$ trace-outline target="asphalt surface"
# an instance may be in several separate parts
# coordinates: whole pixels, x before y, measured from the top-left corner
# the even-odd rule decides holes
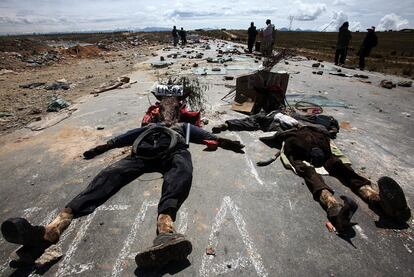
[[[160,174],[145,174],[122,189],[94,213],[74,221],[58,244],[65,255],[45,272],[43,276],[217,276],[414,276],[414,241],[411,227],[398,229],[389,222],[382,220],[355,195],[334,178],[324,177],[339,195],[350,196],[358,202],[359,208],[354,217],[354,233],[343,239],[325,228],[326,214],[313,199],[302,179],[283,167],[279,160],[266,167],[256,167],[255,162],[271,157],[275,152],[257,139],[265,133],[260,132],[224,132],[222,136],[241,140],[246,146],[246,154],[239,154],[221,149],[207,153],[201,145],[190,145],[194,168],[193,184],[189,197],[179,212],[176,223],[178,231],[186,234],[193,244],[193,251],[186,262],[153,271],[144,271],[136,268],[134,256],[150,245],[155,236],[156,224],[156,207],[160,194],[162,179]],[[82,152],[116,135],[138,126],[149,103],[156,100],[148,91],[155,80],[167,71],[172,74],[192,74],[194,62],[211,67],[222,67],[226,74],[236,76],[253,71],[259,66],[252,57],[233,55],[235,60],[227,63],[227,68],[220,64],[207,64],[201,60],[184,58],[170,59],[174,64],[168,68],[154,70],[149,63],[159,61],[159,56],[136,66],[136,72],[129,77],[138,82],[128,89],[119,89],[80,99],[70,117],[53,126],[40,131],[21,130],[0,139],[0,221],[12,217],[23,216],[35,224],[46,224],[67,203],[83,189],[101,169],[128,154],[128,149],[113,150],[91,160],[82,159]],[[412,184],[414,168],[413,88],[383,89],[378,84],[381,79],[402,80],[398,77],[363,71],[373,84],[362,83],[356,78],[334,76],[328,74],[333,68],[332,64],[324,62],[323,75],[312,74],[312,60],[290,60],[289,64],[279,63],[273,71],[285,70],[291,73],[288,94],[322,95],[332,100],[341,100],[348,104],[349,108],[335,107],[324,108],[324,113],[332,115],[340,122],[347,121],[335,142],[351,160],[356,171],[370,178],[374,183],[380,176],[387,175],[397,180],[405,190],[409,205],[413,207],[414,191]],[[223,81],[223,75],[208,75],[199,77],[202,82],[209,85],[205,117],[210,121],[206,129],[231,118],[243,118],[242,114],[231,111],[229,103],[219,100],[230,91],[225,85],[234,85],[235,81]],[[19,247],[0,239],[0,276],[38,276],[29,269],[14,269],[9,266],[11,253]],[[200,49],[201,44],[195,46],[198,52],[205,51],[205,57],[216,55],[217,42],[210,41],[211,50]],[[177,52],[183,53],[191,49],[171,49],[158,54],[165,56]],[[215,249],[215,255],[205,255],[208,247]],[[344,69],[346,73],[354,74],[363,72]]]

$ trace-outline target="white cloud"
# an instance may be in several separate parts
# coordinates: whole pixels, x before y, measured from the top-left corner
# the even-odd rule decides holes
[[[326,11],[326,4],[320,3],[316,3],[310,4],[304,3],[301,1],[295,1],[294,4],[297,8],[295,14],[294,12],[295,20],[302,21],[312,21],[316,19],[323,13]]]
[[[399,30],[408,27],[409,21],[393,13],[385,15],[383,18],[381,18],[380,22],[377,27],[377,29],[382,31],[387,30]]]
[[[352,5],[348,2],[350,1],[342,0],[334,0],[333,3],[334,6],[350,6]]]
[[[362,30],[362,26],[361,22],[357,21],[351,21],[350,23],[349,21],[349,26],[350,24],[349,29],[351,31],[358,31]]]

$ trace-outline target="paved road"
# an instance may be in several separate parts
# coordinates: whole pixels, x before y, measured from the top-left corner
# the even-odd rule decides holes
[[[160,194],[161,174],[146,174],[125,187],[91,215],[75,220],[59,243],[65,254],[61,260],[46,272],[45,276],[156,276],[168,275],[189,276],[414,276],[414,245],[412,229],[398,230],[385,228],[376,215],[359,199],[333,178],[324,177],[337,193],[354,197],[361,207],[355,215],[355,236],[347,240],[328,232],[324,225],[326,218],[324,211],[312,198],[302,180],[284,168],[278,160],[265,168],[257,168],[254,162],[272,156],[273,150],[258,141],[263,132],[226,132],[225,137],[240,139],[247,146],[245,156],[220,149],[215,152],[205,152],[202,145],[190,145],[194,167],[193,184],[190,195],[180,211],[177,220],[177,228],[191,239],[194,249],[187,262],[158,272],[144,272],[136,269],[134,255],[149,245],[155,236],[156,207]],[[80,192],[100,170],[126,154],[124,149],[114,150],[90,161],[82,160],[81,153],[91,147],[140,124],[143,113],[154,98],[148,95],[148,90],[156,79],[156,74],[171,73],[192,73],[192,66],[181,68],[182,63],[191,65],[195,60],[173,59],[175,64],[168,69],[153,70],[148,63],[136,64],[137,71],[129,77],[139,82],[128,89],[109,91],[98,96],[80,99],[70,117],[54,126],[38,132],[22,130],[1,138],[0,155],[0,221],[12,216],[24,216],[38,224],[48,222],[64,204]],[[413,119],[405,113],[414,114],[413,88],[382,89],[376,86],[382,78],[400,79],[375,73],[366,73],[374,84],[367,84],[351,78],[327,75],[332,65],[325,63],[323,76],[312,74],[311,61],[290,61],[288,65],[280,64],[274,70],[286,70],[292,73],[287,93],[320,94],[330,99],[346,101],[352,108],[326,108],[326,113],[333,115],[340,121],[349,121],[351,128],[341,130],[336,143],[353,162],[353,167],[375,181],[382,175],[392,176],[401,183],[407,194],[409,204],[413,207],[414,191],[412,181],[414,174],[414,136]],[[206,117],[211,121],[207,128],[226,119],[244,116],[231,111],[228,104],[219,100],[230,90],[224,86],[236,81],[224,81],[221,75],[206,75],[199,78],[210,85],[207,94],[208,103]],[[25,272],[8,267],[10,253],[17,248],[0,238],[0,275],[28,276]],[[258,65],[252,58],[243,56],[227,64],[227,74],[236,76],[254,70]],[[216,44],[210,40],[211,50],[203,50],[208,57],[214,55]],[[216,256],[207,256],[204,251],[210,246],[216,250]],[[159,54],[165,55],[183,50],[172,49]],[[105,126],[104,130],[96,130],[96,126]],[[196,60],[202,67],[204,62]]]

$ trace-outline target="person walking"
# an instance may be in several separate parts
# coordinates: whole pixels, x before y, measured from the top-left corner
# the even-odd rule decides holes
[[[375,28],[373,25],[372,27],[367,29],[368,32],[362,44],[358,53],[359,57],[359,68],[364,71],[365,65],[365,57],[369,56],[372,49],[372,48],[376,47],[378,43],[378,39],[375,33]]]
[[[258,33],[256,29],[256,26],[254,26],[254,22],[251,22],[251,24],[249,28],[248,29],[248,49],[249,53],[252,53],[253,46],[255,42],[256,38],[256,37]]]
[[[352,38],[351,32],[349,30],[349,24],[348,22],[344,22],[342,26],[339,29],[338,38],[336,47],[335,60],[335,65],[344,65],[346,60],[347,52],[350,41]]]

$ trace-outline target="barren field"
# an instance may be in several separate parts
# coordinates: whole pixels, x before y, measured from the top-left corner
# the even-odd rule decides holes
[[[46,115],[48,105],[54,97],[61,97],[71,103],[80,97],[89,94],[103,83],[117,78],[132,71],[133,65],[142,60],[159,48],[168,37],[163,34],[116,33],[118,34],[80,34],[37,36],[0,37],[0,134],[4,134],[27,125],[31,122],[40,120],[42,116]],[[62,81],[70,87],[66,89],[45,89],[47,85],[54,84],[58,81]],[[23,88],[31,84],[28,88]]]

